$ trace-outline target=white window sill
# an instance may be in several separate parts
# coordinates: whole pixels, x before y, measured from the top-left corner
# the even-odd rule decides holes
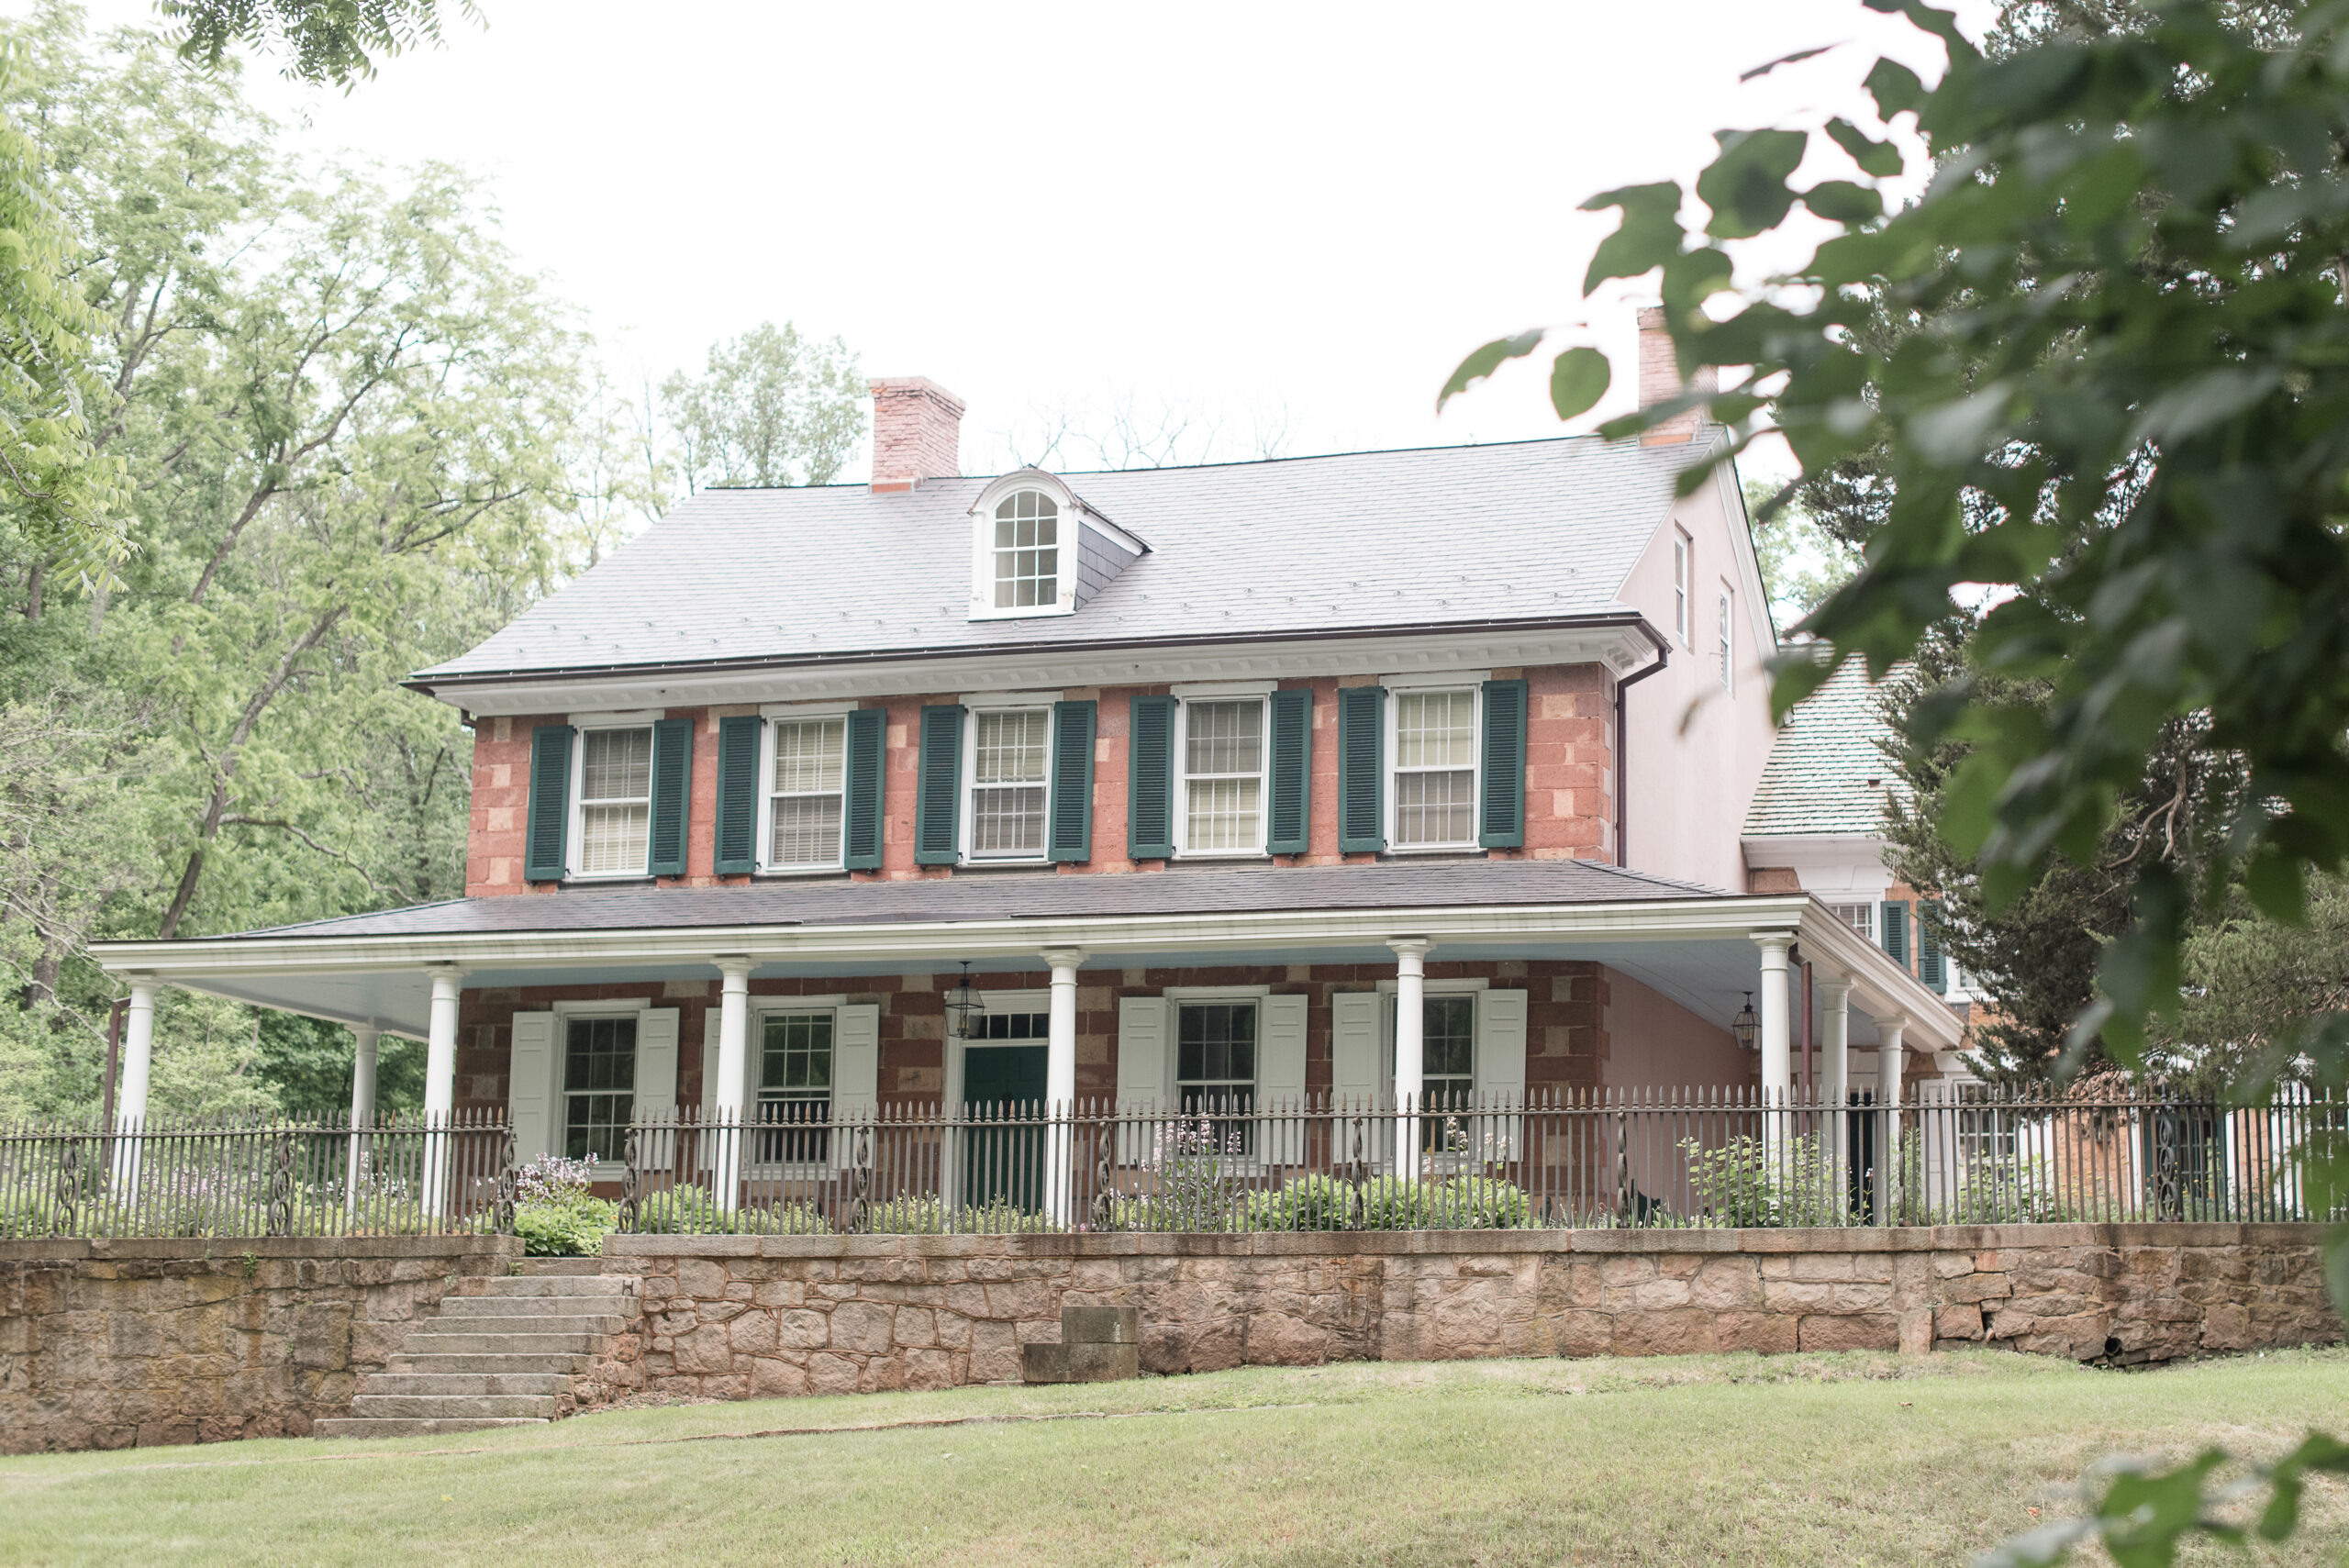
[[[957,862],[955,869],[1031,868],[1053,864],[1047,854],[1031,857],[989,857],[984,858],[967,857]]]
[[[564,879],[565,883],[603,883],[654,880],[653,874],[648,871],[633,871],[591,873],[573,872],[567,873]]]
[[[1432,854],[1457,854],[1466,851],[1481,851],[1482,846],[1474,840],[1457,842],[1392,845],[1387,852],[1396,855]]]
[[[1047,606],[1035,606],[1001,608],[974,606],[971,609],[968,618],[973,621],[1036,618],[1070,616],[1075,612],[1074,605],[1062,606],[1057,605]]]
[[[1177,848],[1173,858],[1181,861],[1211,861],[1264,860],[1271,858],[1270,851],[1261,848],[1224,851],[1198,851]]]
[[[840,862],[824,865],[800,865],[763,867],[754,873],[757,877],[771,879],[788,879],[840,875],[847,869]]]

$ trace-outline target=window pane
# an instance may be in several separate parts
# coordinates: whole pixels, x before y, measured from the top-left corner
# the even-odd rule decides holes
[[[1225,774],[1261,772],[1262,702],[1261,701],[1186,704],[1186,768],[1190,774]]]
[[[983,787],[974,791],[973,830],[973,853],[978,855],[1030,855],[1043,852],[1047,791],[1040,786]]]
[[[649,797],[651,740],[651,728],[629,729],[587,731],[583,738],[582,800],[587,801]]]
[[[1474,998],[1463,996],[1430,998],[1423,1003],[1423,1072],[1431,1081],[1442,1078],[1474,1079]]]
[[[584,874],[643,873],[647,869],[649,806],[646,803],[614,806],[590,805],[584,806],[580,869]]]
[[[1258,827],[1261,784],[1259,778],[1192,780],[1187,785],[1186,849],[1194,851],[1247,851],[1260,849],[1262,841]]]
[[[622,1155],[632,1108],[636,1021],[632,1017],[570,1019],[565,1032],[563,1147],[567,1157],[617,1160]]]
[[[839,795],[781,797],[774,800],[769,863],[776,865],[824,865],[839,861],[842,804]]]
[[[1397,697],[1397,766],[1406,768],[1461,766],[1472,765],[1474,694],[1466,692],[1448,693],[1403,693]]]
[[[1005,499],[996,509],[994,578],[996,607],[1023,607],[1052,605],[1057,597],[1057,506],[1051,498],[1030,490]]]
[[[974,780],[981,784],[1045,782],[1050,716],[1044,709],[1009,712],[985,712],[977,715],[974,728]]]
[[[1256,1006],[1253,1002],[1184,1004],[1178,1007],[1178,1103],[1183,1111],[1205,1113],[1249,1113],[1254,1106]],[[1211,1124],[1215,1151],[1228,1155],[1248,1154],[1252,1124],[1236,1119]]]
[[[1474,833],[1473,773],[1458,771],[1397,773],[1396,821],[1397,844],[1407,845],[1467,842]]]
[[[775,760],[773,790],[779,794],[837,791],[841,787],[845,722],[842,718],[778,723],[775,728]]]
[[[761,1086],[763,1095],[775,1091],[828,1091],[830,1084],[833,1041],[833,1016],[828,1012],[768,1017],[763,1029]]]

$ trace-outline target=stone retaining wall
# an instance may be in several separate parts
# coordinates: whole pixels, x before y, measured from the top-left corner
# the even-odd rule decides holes
[[[445,1294],[473,1294],[485,1276],[508,1272],[521,1243],[503,1237],[396,1237],[350,1239],[0,1241],[0,1452],[27,1452],[307,1434],[315,1419],[346,1414],[361,1374],[384,1365],[415,1318],[431,1316]]]
[[[2085,1360],[2129,1362],[2343,1339],[2322,1285],[2318,1225],[2165,1225],[1942,1228],[1876,1230],[1405,1232],[1327,1234],[743,1238],[614,1236],[607,1241],[606,1272],[641,1275],[642,1318],[613,1340],[582,1403],[645,1390],[725,1399],[1017,1380],[1021,1342],[1058,1340],[1062,1305],[1134,1306],[1141,1314],[1143,1370],[1163,1373],[1339,1361],[1873,1349],[1908,1351],[1984,1344]]]

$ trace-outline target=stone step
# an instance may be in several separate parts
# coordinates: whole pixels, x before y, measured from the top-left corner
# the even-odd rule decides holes
[[[503,1428],[549,1424],[544,1417],[478,1417],[474,1418],[350,1418],[324,1419],[314,1423],[313,1435],[321,1438],[383,1438],[447,1434]]]
[[[438,1320],[518,1318],[598,1318],[624,1317],[630,1298],[617,1295],[515,1297],[491,1296],[446,1297],[440,1304]]]
[[[607,1335],[619,1331],[629,1319],[617,1313],[547,1313],[467,1314],[441,1317],[413,1325],[408,1337],[443,1332],[473,1335],[484,1334],[553,1333]]]
[[[554,1418],[563,1413],[567,1399],[552,1395],[410,1395],[367,1392],[355,1396],[351,1406],[352,1418]]]
[[[537,1277],[590,1275],[601,1274],[605,1267],[601,1258],[525,1258],[518,1262],[518,1277]]]
[[[560,1374],[566,1377],[586,1372],[592,1364],[592,1354],[582,1351],[522,1353],[502,1352],[447,1352],[418,1354],[404,1351],[393,1353],[387,1363],[387,1373],[395,1374]]]
[[[639,1282],[634,1275],[524,1275],[494,1277],[485,1281],[480,1297],[450,1297],[445,1300],[472,1299],[565,1297],[576,1296],[624,1296],[632,1294]]]
[[[606,1334],[597,1332],[491,1332],[456,1331],[427,1328],[410,1331],[402,1349],[408,1355],[536,1354],[592,1354]]]
[[[367,1395],[443,1396],[480,1396],[503,1395],[562,1396],[571,1393],[573,1382],[569,1370],[560,1372],[470,1373],[413,1372],[381,1372],[369,1374],[363,1386]]]

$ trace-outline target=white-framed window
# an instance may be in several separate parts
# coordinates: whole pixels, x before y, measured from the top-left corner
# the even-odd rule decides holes
[[[1832,904],[1829,906],[1833,916],[1872,943],[1876,940],[1876,906],[1872,900],[1866,902]]]
[[[1732,605],[1731,592],[1724,587],[1719,600],[1718,632],[1719,647],[1718,651],[1720,681],[1725,690],[1733,690],[1732,634]]]
[[[1391,771],[1389,843],[1398,851],[1473,847],[1477,839],[1477,692],[1476,688],[1394,691],[1389,699]]]
[[[584,877],[647,875],[653,730],[649,725],[584,728],[580,731],[573,794],[574,875]]]
[[[829,1128],[837,1018],[831,1008],[766,1012],[760,1018],[756,1118],[760,1125],[752,1157],[758,1164],[820,1163],[830,1157]]]
[[[1427,995],[1423,998],[1421,1106],[1431,1111],[1467,1106],[1475,1089],[1476,996],[1473,994]]]
[[[1177,853],[1193,856],[1252,855],[1264,853],[1267,702],[1259,697],[1185,700],[1178,706],[1183,793],[1179,816]]]
[[[842,862],[846,716],[818,715],[774,719],[769,726],[765,849],[760,863],[771,869],[786,871],[836,869]]]
[[[1683,646],[1688,645],[1690,634],[1689,599],[1691,580],[1691,540],[1686,532],[1675,528],[1673,568],[1675,630]]]
[[[567,1158],[612,1162],[622,1159],[634,1106],[638,1019],[634,1012],[622,1016],[576,1016],[564,1018],[562,1092],[563,1155]]]
[[[1002,498],[994,508],[992,555],[993,606],[998,610],[1055,607],[1059,602],[1061,508],[1053,498],[1039,490],[1024,489]]]
[[[1052,714],[1049,707],[980,709],[972,711],[967,791],[970,802],[965,858],[977,861],[1038,860],[1045,855]]]
[[[1181,1000],[1174,1005],[1176,1106],[1186,1117],[1205,1118],[1211,1126],[1217,1152],[1248,1155],[1252,1124],[1243,1118],[1255,1108],[1260,1004],[1253,998]]]

